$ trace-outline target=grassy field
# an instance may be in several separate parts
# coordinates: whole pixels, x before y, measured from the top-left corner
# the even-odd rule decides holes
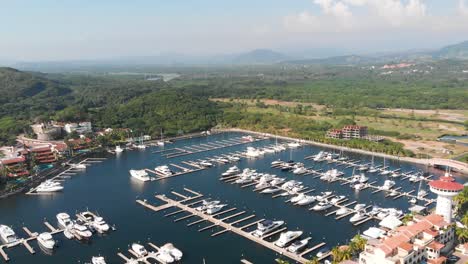
[[[398,137],[386,137],[390,139],[404,144],[405,148],[421,154],[428,154],[434,157],[441,157],[446,158],[460,155],[468,151],[468,147],[437,141],[438,137],[447,134],[461,135],[467,133],[463,124],[464,120],[468,120],[468,111],[464,110],[418,110],[414,111],[407,109],[393,109],[371,110],[378,111],[371,116],[367,115],[326,115],[326,107],[321,105],[271,100],[223,99],[218,98],[211,100],[221,102],[228,102],[236,105],[240,104],[244,106],[241,110],[253,113],[269,113],[274,115],[291,116],[303,118],[305,120],[326,121],[335,127],[342,119],[354,119],[356,124],[367,126],[372,129],[388,132],[397,132],[402,136]],[[315,112],[311,115],[299,115],[289,111],[279,110],[278,106],[289,107],[292,109],[299,104],[313,108]],[[261,107],[258,106],[259,101],[266,106]],[[362,111],[366,113],[369,111]]]

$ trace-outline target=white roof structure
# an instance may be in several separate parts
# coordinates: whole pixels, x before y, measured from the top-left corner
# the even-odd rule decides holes
[[[369,229],[363,232],[363,235],[370,238],[375,239],[381,238],[385,233],[385,231],[379,228],[374,227],[370,227]]]
[[[392,230],[401,225],[402,225],[402,223],[396,216],[390,215],[386,217],[378,224],[381,226],[387,228],[392,229]]]

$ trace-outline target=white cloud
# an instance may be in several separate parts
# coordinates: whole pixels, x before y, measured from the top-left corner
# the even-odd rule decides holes
[[[465,4],[465,0],[459,0],[458,7],[459,13],[464,16],[468,16],[468,7],[466,3]]]

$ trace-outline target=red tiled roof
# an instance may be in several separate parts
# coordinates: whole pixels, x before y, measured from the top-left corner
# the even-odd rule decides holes
[[[46,147],[42,147],[34,148],[30,151],[32,152],[39,152],[50,151],[51,149],[51,147],[47,146]]]
[[[409,252],[413,250],[413,248],[412,244],[411,244],[407,242],[404,242],[402,243],[397,247],[401,248],[406,251]]]
[[[428,247],[437,251],[441,250],[445,245],[435,241],[434,241],[427,246]]]
[[[448,224],[441,215],[433,214],[431,214],[423,218],[423,221],[426,221],[430,223],[435,226],[441,227],[448,226]]]
[[[7,165],[17,163],[26,161],[24,160],[26,159],[22,156],[20,157],[18,157],[10,159],[3,160],[0,162],[4,165]]]
[[[446,181],[442,180],[434,180],[429,183],[429,185],[432,187],[436,189],[451,191],[461,191],[464,187],[462,184],[455,182]]]

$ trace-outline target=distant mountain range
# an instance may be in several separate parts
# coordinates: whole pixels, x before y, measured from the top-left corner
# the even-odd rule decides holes
[[[52,61],[53,62],[22,62],[11,65],[17,68],[29,70],[42,70],[47,69],[51,70],[55,69],[59,71],[84,68],[89,67],[103,67],[107,68],[118,67],[125,67],[138,65],[167,66],[184,66],[207,65],[261,65],[281,63],[292,64],[313,64],[336,65],[352,65],[367,64],[384,63],[406,61],[427,61],[445,59],[451,59],[468,60],[468,41],[447,46],[437,50],[411,51],[388,53],[369,55],[352,55],[338,56],[323,58],[314,58],[310,59],[305,55],[299,56],[291,56],[287,54],[267,49],[258,49],[244,53],[208,56],[196,56],[180,54],[165,54],[154,56],[124,57],[105,60]]]

